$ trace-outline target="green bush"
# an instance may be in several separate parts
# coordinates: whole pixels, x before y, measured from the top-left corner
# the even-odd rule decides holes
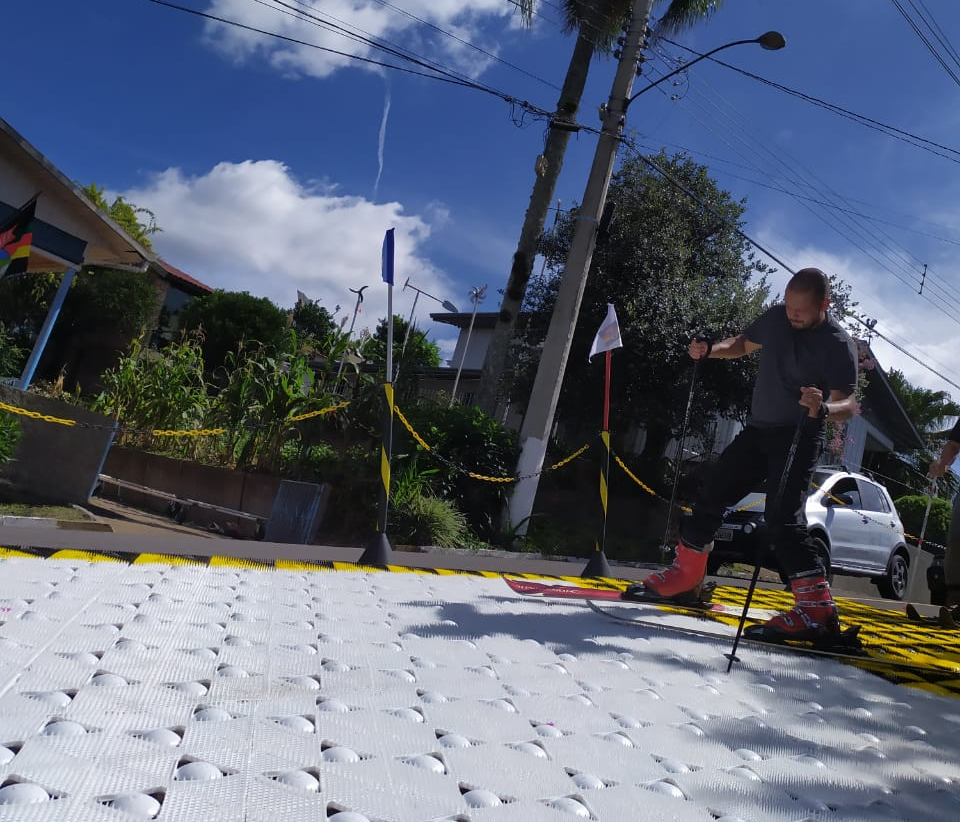
[[[499,532],[499,517],[509,485],[479,480],[467,476],[466,471],[493,477],[513,476],[518,452],[515,435],[474,406],[448,405],[449,399],[423,399],[414,406],[401,409],[414,428],[442,459],[426,454],[421,457],[422,462],[437,470],[430,482],[433,494],[452,501],[481,540],[491,538]],[[417,447],[401,424],[395,423],[394,454],[400,454],[406,449],[412,453]]]
[[[0,465],[12,461],[21,435],[20,422],[16,416],[7,412],[0,411]]]
[[[903,524],[906,533],[918,538],[921,532],[924,516],[929,498],[924,495],[911,495],[898,498],[895,502],[895,506]],[[924,542],[933,542],[945,546],[951,515],[952,507],[949,501],[937,498],[932,503],[924,537]]]

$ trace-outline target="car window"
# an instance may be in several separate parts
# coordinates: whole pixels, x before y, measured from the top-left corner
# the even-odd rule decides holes
[[[887,513],[887,507],[879,488],[875,484],[861,479],[859,482],[863,510],[876,512]]]
[[[852,477],[842,477],[826,490],[834,497],[839,497],[842,495],[848,495],[852,501],[850,507],[856,509],[861,509],[862,505],[859,489],[858,490],[856,479]]]

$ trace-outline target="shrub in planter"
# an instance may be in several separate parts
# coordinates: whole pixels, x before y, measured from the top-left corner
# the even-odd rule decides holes
[[[8,412],[0,411],[0,465],[12,461],[21,435],[20,422],[16,416]]]
[[[397,479],[392,496],[388,531],[395,544],[433,545],[445,548],[463,547],[468,544],[470,535],[466,518],[452,501],[434,496],[430,489],[430,478],[436,474],[435,470],[419,471],[415,460],[402,469]]]

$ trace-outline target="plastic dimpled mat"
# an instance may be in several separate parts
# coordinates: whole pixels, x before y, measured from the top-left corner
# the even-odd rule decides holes
[[[752,648],[734,673],[726,674],[725,644],[675,634],[637,631],[595,615],[579,602],[516,598],[499,580],[482,576],[318,570],[309,566],[272,568],[247,564],[97,561],[84,555],[39,560],[6,552],[0,559],[0,820],[113,820],[419,822],[613,820],[850,822],[854,820],[955,821],[960,812],[960,701],[924,687],[904,687],[851,665]]]

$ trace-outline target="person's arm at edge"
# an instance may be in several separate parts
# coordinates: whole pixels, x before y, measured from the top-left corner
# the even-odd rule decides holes
[[[938,459],[930,464],[928,471],[929,476],[935,478],[943,476],[960,453],[960,442],[956,441],[951,438],[945,443]]]

